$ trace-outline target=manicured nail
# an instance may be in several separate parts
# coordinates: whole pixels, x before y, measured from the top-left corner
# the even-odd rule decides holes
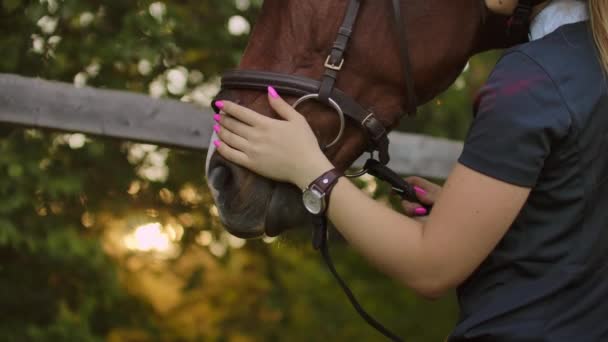
[[[216,101],[215,104],[216,107],[220,109],[224,108],[224,102],[222,101]]]
[[[220,125],[216,125],[218,124],[214,125],[214,131],[219,134],[220,132]]]
[[[277,92],[272,86],[268,86],[268,91],[272,98],[276,99],[280,97],[279,96]]]
[[[415,214],[419,216],[423,216],[427,214],[427,210],[425,208],[421,207],[415,209]]]
[[[414,188],[417,194],[421,195],[425,195],[428,193],[425,190],[417,186],[414,186]]]
[[[221,118],[221,115],[217,114],[214,115],[214,119],[216,122],[220,122]]]
[[[219,148],[221,144],[221,142],[222,141],[216,140],[215,139],[214,144],[216,147],[217,148]]]

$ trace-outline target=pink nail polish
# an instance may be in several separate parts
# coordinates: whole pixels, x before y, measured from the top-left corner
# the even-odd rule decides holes
[[[215,103],[216,107],[220,109],[224,108],[224,102],[222,101],[216,101]]]
[[[214,119],[216,122],[220,122],[221,118],[221,115],[217,114],[214,115]]]
[[[220,129],[221,129],[220,125],[216,125],[218,124],[214,125],[214,130],[216,133],[220,133]]]
[[[217,147],[215,148],[219,148],[221,144],[222,143],[218,140],[217,140],[213,142],[215,143],[213,144]]]
[[[279,96],[277,92],[272,86],[268,86],[268,92],[271,96],[271,97],[275,99],[279,98]]]
[[[419,216],[423,216],[427,214],[427,210],[425,208],[421,207],[415,209],[415,214]]]
[[[428,193],[425,190],[417,186],[414,186],[414,190],[415,190],[417,194],[421,195],[425,195]]]

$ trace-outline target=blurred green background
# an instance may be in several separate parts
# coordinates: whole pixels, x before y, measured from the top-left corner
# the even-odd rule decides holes
[[[383,341],[356,314],[309,243],[309,232],[291,232],[278,239],[245,241],[227,235],[221,227],[203,176],[204,154],[74,134],[46,132],[1,125],[0,134],[0,341]],[[91,86],[147,93],[154,97],[176,98],[206,107],[218,89],[220,73],[238,64],[262,0],[186,0],[176,1],[121,0],[89,1],[63,0],[0,0],[0,72]],[[458,313],[454,295],[434,303],[420,298],[375,271],[341,241],[335,241],[332,253],[342,274],[369,312],[410,341],[443,341],[454,325]],[[496,60],[496,52],[475,57],[450,89],[422,108],[417,119],[404,119],[400,130],[462,140],[470,124],[472,99]],[[396,205],[386,188],[368,177],[356,183],[377,199]]]

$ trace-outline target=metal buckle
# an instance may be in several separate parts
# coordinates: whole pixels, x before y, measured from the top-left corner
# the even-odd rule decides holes
[[[341,70],[344,63],[344,58],[342,58],[339,64],[339,65],[332,64],[330,63],[331,55],[328,55],[324,65],[325,67],[332,70],[339,71]]]
[[[358,171],[351,174],[346,174],[346,171],[344,175],[347,178],[357,178],[362,176],[368,173],[368,170],[364,167]],[[370,159],[374,159],[374,155],[373,151],[369,151]]]
[[[369,135],[374,142],[376,142],[383,136],[388,133],[384,127],[382,131],[376,132],[372,131],[366,124],[373,118],[381,124],[381,123],[375,116],[374,112],[370,112],[370,114],[363,120],[361,124],[367,131]],[[377,133],[376,135],[371,135],[374,134]]]
[[[314,183],[310,185],[310,191],[314,193],[318,194],[320,199],[324,198],[326,194],[322,191],[316,183]]]
[[[370,119],[370,118],[374,117],[374,113],[373,112],[369,112],[371,113],[367,116],[366,117],[361,123],[362,126],[366,126],[365,125]]]

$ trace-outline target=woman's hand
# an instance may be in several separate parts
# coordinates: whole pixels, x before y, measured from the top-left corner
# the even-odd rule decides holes
[[[216,115],[215,119],[219,124],[214,127],[221,141],[214,141],[219,153],[228,160],[246,168],[262,176],[276,181],[293,183],[302,189],[308,186],[311,182],[333,166],[321,151],[316,137],[305,118],[280,97],[273,88],[268,87],[268,99],[271,106],[284,120],[277,120],[260,114],[252,110],[228,101],[219,101],[215,104],[225,115]]]
[[[422,203],[426,205],[433,205],[438,197],[442,189],[441,187],[420,177],[414,176],[405,178],[405,181],[414,186],[417,197],[420,201]],[[424,222],[428,218],[427,214],[428,214],[427,210],[418,203],[402,200],[402,206],[406,215],[419,221]]]

